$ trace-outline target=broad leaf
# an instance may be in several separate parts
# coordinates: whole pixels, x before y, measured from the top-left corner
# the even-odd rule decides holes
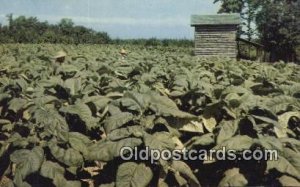
[[[146,146],[150,147],[148,148],[154,150],[159,150],[161,151],[166,149],[169,150],[173,150],[175,148],[175,144],[172,140],[172,136],[168,133],[156,133],[153,135],[145,134],[144,137],[145,146]]]
[[[16,164],[16,171],[14,181],[16,185],[21,186],[23,185],[23,181],[28,175],[38,171],[40,168],[43,162],[44,158],[44,152],[42,148],[40,147],[36,147],[31,150],[24,149],[18,150],[14,152],[10,155],[10,160]]]
[[[216,126],[217,124],[217,123],[214,117],[210,116],[209,117],[207,116],[204,117],[203,115],[202,119],[204,126],[208,132],[212,132]]]
[[[294,178],[286,175],[281,176],[278,180],[279,182],[282,186],[300,186],[300,182]]]
[[[91,161],[96,160],[103,161],[107,162],[112,160],[115,158],[120,156],[121,150],[124,147],[128,147],[133,149],[141,144],[142,144],[142,140],[138,138],[126,138],[128,139],[123,139],[119,141],[113,142],[115,141],[101,141],[88,147],[89,153],[85,158],[86,159]]]
[[[49,142],[48,144],[49,150],[50,148],[51,153],[56,159],[62,163],[63,163],[69,166],[81,166],[83,163],[83,158],[79,151],[76,150],[72,148],[64,149],[60,147],[55,143],[53,142]]]
[[[144,164],[139,164],[132,162],[128,162],[119,166],[117,173],[116,180],[116,187],[147,187],[150,182],[153,176],[152,170]]]
[[[199,186],[200,184],[198,180],[189,166],[185,163],[181,161],[172,161],[171,167],[176,171],[180,173],[180,175],[187,179],[188,179],[189,182],[190,180],[190,184],[191,184]]]
[[[132,120],[133,120],[134,117],[133,114],[132,114],[128,112],[122,112],[106,118],[104,125],[105,132],[108,133],[109,133],[114,130],[120,128],[124,125]]]
[[[41,167],[40,174],[44,177],[48,178],[53,179],[58,175],[64,175],[65,171],[65,169],[63,167],[56,163],[49,161],[44,161]]]
[[[231,122],[227,121],[223,121],[222,123],[221,121],[220,127],[219,134],[218,132],[217,141],[216,139],[217,144],[219,144],[231,138],[232,137],[233,137],[237,130],[238,125],[236,121]]]
[[[220,182],[218,186],[228,187],[235,186],[246,186],[248,183],[247,179],[240,173],[238,168],[235,168],[228,170],[223,174],[225,175],[223,179]]]
[[[228,150],[232,150],[241,151],[245,150],[250,149],[250,148],[253,144],[254,143],[253,139],[247,136],[245,136],[237,135],[223,142],[222,142],[213,148],[214,149],[218,150],[223,148],[224,147]]]
[[[72,105],[66,106],[61,108],[60,111],[65,113],[74,114],[78,115],[83,122],[85,122],[85,125],[90,129],[96,126],[97,124],[97,119],[92,116],[92,113],[90,109],[86,104],[79,102],[74,105]]]

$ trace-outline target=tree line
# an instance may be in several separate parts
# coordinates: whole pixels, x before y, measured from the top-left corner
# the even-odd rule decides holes
[[[264,45],[266,51],[270,52],[271,61],[279,61],[277,60],[291,61],[300,60],[300,0],[215,0],[214,3],[221,2],[221,7],[218,13],[240,13],[241,17],[243,21],[240,30],[239,35],[249,40],[255,40]]]
[[[49,24],[47,21],[43,22],[39,21],[36,17],[31,17],[19,16],[14,18],[12,13],[6,16],[8,21],[7,25],[0,25],[0,43],[44,43],[77,44],[107,44],[132,45],[155,46],[170,46],[193,47],[193,41],[186,39],[158,39],[154,38],[146,39],[111,39],[106,32],[98,32],[87,28],[83,26],[78,26],[70,19],[65,18],[61,19],[59,23],[55,24]]]
[[[8,25],[0,26],[0,43],[52,43],[75,44],[81,44],[85,43],[90,44],[104,44],[109,43],[111,39],[107,33],[103,32],[97,32],[91,29],[86,28],[82,26],[76,26],[72,20],[66,18],[62,19],[58,24],[49,24],[47,21],[43,22],[39,21],[36,17],[30,17],[20,16],[14,19],[12,14],[7,15]]]
[[[179,47],[193,47],[194,44],[193,40],[185,39],[164,39],[151,38],[147,39],[115,39],[111,42],[114,44],[124,45],[135,45],[150,46],[157,46],[170,47],[174,46]]]

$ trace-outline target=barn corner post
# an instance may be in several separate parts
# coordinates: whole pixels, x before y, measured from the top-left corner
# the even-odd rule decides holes
[[[238,47],[236,39],[237,35],[238,28],[241,22],[239,14],[220,14],[216,15],[191,15],[191,26],[195,28],[194,39],[194,54],[197,56],[202,56],[206,57],[213,56],[223,56],[231,58],[236,60],[238,53]]]

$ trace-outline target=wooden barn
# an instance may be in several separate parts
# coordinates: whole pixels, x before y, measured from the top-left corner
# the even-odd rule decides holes
[[[194,53],[198,56],[224,56],[232,58],[236,58],[238,53],[237,43],[236,39],[239,23],[240,25],[240,18],[239,14],[221,14],[217,15],[192,15],[191,20],[191,26],[195,28],[195,39],[194,37],[195,46]]]

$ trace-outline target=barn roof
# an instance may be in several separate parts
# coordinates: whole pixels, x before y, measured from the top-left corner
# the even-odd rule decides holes
[[[191,18],[191,24],[192,26],[201,25],[236,25],[240,24],[240,15],[238,14],[219,14],[215,15],[192,15]]]

